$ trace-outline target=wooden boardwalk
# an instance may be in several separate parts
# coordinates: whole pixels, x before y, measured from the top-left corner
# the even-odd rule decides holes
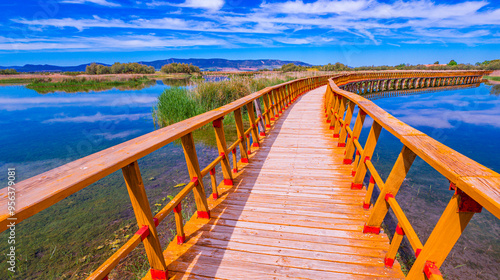
[[[250,163],[234,178],[235,186],[224,190],[223,195],[216,201],[209,199],[212,220],[199,219],[194,216],[185,226],[186,243],[181,245],[172,242],[164,252],[170,276],[176,279],[186,278],[203,279],[213,278],[230,279],[277,279],[290,278],[313,279],[356,279],[405,278],[398,263],[392,269],[384,267],[384,256],[390,245],[386,235],[364,234],[362,230],[371,210],[363,210],[362,202],[367,190],[351,190],[351,166],[343,164],[344,148],[338,148],[324,117],[323,101],[325,90],[324,85],[300,97],[273,126],[269,135],[261,143],[261,148],[250,157]]]

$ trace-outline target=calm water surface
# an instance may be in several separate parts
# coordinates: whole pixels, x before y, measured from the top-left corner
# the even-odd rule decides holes
[[[500,172],[500,150],[498,146],[500,138],[500,96],[497,88],[482,84],[478,87],[444,91],[430,92],[421,94],[374,99],[375,103],[399,119],[453,149],[497,172]],[[450,279],[496,279],[500,273],[498,262],[500,258],[500,221],[484,209],[482,213],[475,215],[442,266],[443,274]],[[453,194],[448,188],[449,181],[418,157],[413,164],[397,196],[398,201],[424,244]],[[374,156],[375,166],[385,181],[403,146],[401,142],[384,129],[380,136]],[[397,221],[392,213],[384,220],[389,229],[389,235],[393,232]],[[371,121],[367,121],[362,137],[366,139]],[[413,252],[407,242],[404,248],[407,256],[412,256]]]
[[[0,119],[2,130],[0,137],[0,164],[8,164],[17,166],[21,169],[19,173],[20,179],[24,179],[68,162],[104,149],[154,130],[151,113],[158,96],[167,86],[160,82],[155,85],[139,90],[120,90],[114,89],[100,92],[60,93],[39,94],[22,86],[0,86]],[[35,168],[25,168],[30,166]]]

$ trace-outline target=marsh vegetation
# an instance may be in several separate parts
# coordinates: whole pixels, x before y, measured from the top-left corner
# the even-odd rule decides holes
[[[158,102],[153,109],[153,118],[156,126],[163,127],[220,107],[266,87],[276,85],[294,79],[292,76],[276,75],[258,75],[244,76],[229,76],[229,80],[211,81],[204,81],[194,82],[192,86],[182,88],[180,87],[173,87],[164,91],[158,98]]]
[[[143,77],[124,78],[116,80],[97,79],[77,78],[71,78],[60,81],[54,82],[49,78],[45,79],[33,79],[26,87],[42,94],[60,91],[70,93],[77,92],[100,91],[114,88],[133,89],[141,89],[148,85],[154,84],[156,82],[143,75]]]

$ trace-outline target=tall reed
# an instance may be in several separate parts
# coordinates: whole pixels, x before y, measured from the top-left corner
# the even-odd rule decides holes
[[[217,81],[202,81],[186,88],[174,87],[167,89],[159,96],[157,105],[153,107],[153,118],[156,126],[163,127],[220,107],[266,87],[282,83],[293,79],[293,77],[278,75],[265,76],[257,75],[252,76],[229,76],[229,80]]]

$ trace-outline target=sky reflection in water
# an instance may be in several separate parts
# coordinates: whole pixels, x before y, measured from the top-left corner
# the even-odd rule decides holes
[[[481,84],[479,87],[437,92],[424,93],[419,95],[400,96],[378,99],[373,101],[378,105],[400,120],[430,136],[440,142],[463,154],[500,173],[500,165],[498,161],[500,154],[497,144],[500,139],[500,96],[491,94],[492,86]]]

